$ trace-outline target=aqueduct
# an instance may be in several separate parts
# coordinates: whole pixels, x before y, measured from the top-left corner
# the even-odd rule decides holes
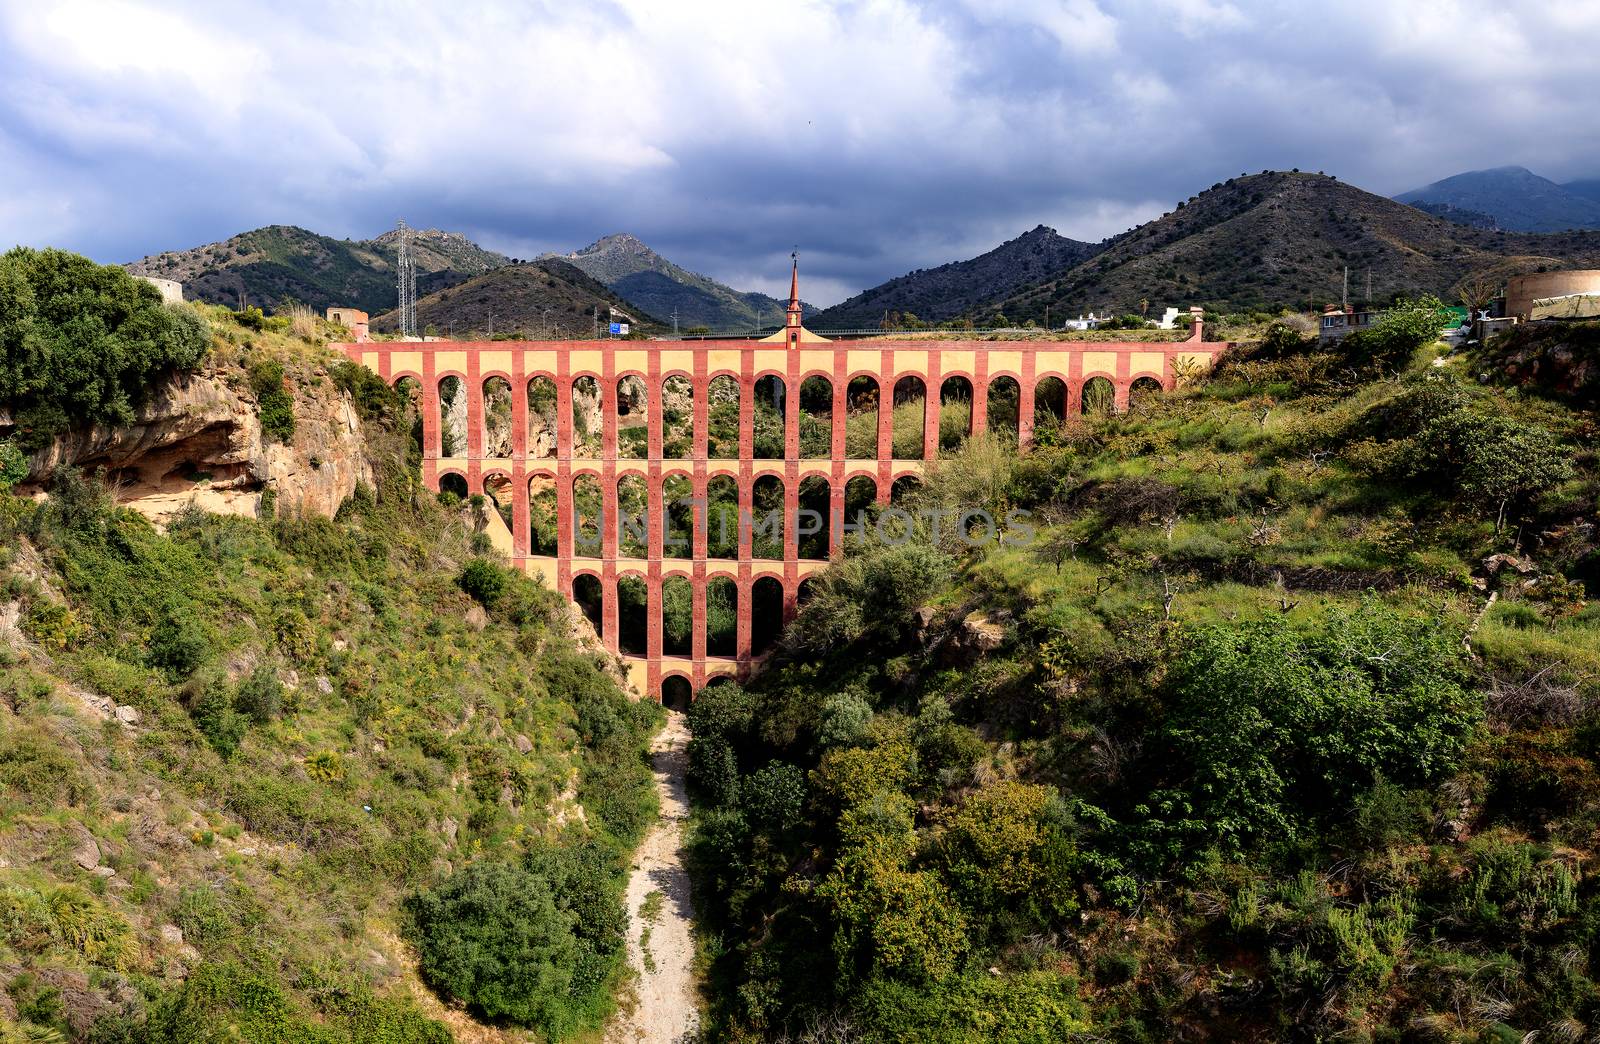
[[[804,329],[793,288],[786,327],[761,340],[649,341],[365,341],[334,346],[394,384],[413,380],[421,414],[422,476],[429,489],[486,494],[504,520],[499,543],[516,565],[540,575],[589,614],[608,649],[622,654],[639,689],[659,699],[669,679],[681,678],[696,691],[718,676],[745,677],[798,607],[806,580],[839,551],[846,521],[869,502],[889,503],[898,485],[918,479],[925,464],[969,434],[996,428],[1028,447],[1038,425],[1097,408],[1123,410],[1139,387],[1170,389],[1185,368],[1204,368],[1224,344],[1203,341],[1197,314],[1186,342],[992,341],[949,339],[830,340]],[[782,507],[777,533],[750,523]],[[810,533],[801,516],[827,520]],[[643,515],[645,525],[605,523]]]

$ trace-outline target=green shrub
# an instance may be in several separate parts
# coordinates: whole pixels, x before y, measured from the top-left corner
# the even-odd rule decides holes
[[[461,589],[487,609],[493,609],[497,607],[508,586],[508,579],[504,569],[484,559],[477,558],[468,562],[462,570],[457,581]]]
[[[211,643],[204,627],[191,611],[184,609],[173,609],[167,611],[152,631],[147,644],[146,663],[150,666],[163,671],[175,681],[191,675],[210,655]]]
[[[259,418],[264,438],[285,443],[292,439],[296,426],[293,397],[285,387],[285,373],[283,363],[273,359],[257,359],[249,368],[250,387],[257,400]]]
[[[485,861],[460,870],[411,900],[412,938],[418,950],[421,975],[431,986],[487,1019],[505,1019],[555,1037],[572,1029],[571,990],[578,949],[572,916],[558,908],[548,880],[523,868]]]
[[[157,289],[114,265],[102,265],[64,250],[17,247],[0,256],[0,383],[0,405],[14,414],[19,449],[36,450],[75,423],[127,424],[163,373],[196,367],[210,345],[206,323],[191,309],[165,306]]]
[[[257,724],[264,724],[277,718],[282,710],[284,689],[275,671],[269,665],[261,665],[239,683],[234,703],[237,710]]]

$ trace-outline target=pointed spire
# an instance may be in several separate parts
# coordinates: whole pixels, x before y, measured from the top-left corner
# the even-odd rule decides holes
[[[799,310],[798,285],[798,258],[797,251],[791,253],[792,263],[791,288],[789,304],[789,310]]]

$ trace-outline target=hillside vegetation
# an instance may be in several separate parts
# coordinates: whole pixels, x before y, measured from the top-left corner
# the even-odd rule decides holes
[[[1387,303],[1399,293],[1430,292],[1444,296],[1466,275],[1489,269],[1508,271],[1600,265],[1600,232],[1537,234],[1498,232],[1453,223],[1317,173],[1265,172],[1221,182],[1180,204],[1176,210],[1117,237],[1091,259],[973,311],[973,317],[985,321],[997,311],[1012,321],[1041,320],[1047,303],[1054,317],[1094,310],[1100,314],[1136,312],[1144,299],[1154,307],[1199,304],[1211,311],[1321,307],[1341,300],[1343,269],[1349,266],[1351,299],[1363,300],[1369,272],[1375,301]]]
[[[1042,225],[977,257],[899,276],[807,318],[807,323],[816,329],[877,328],[888,313],[893,326],[906,323],[908,314],[924,322],[941,322],[983,309],[990,302],[1009,298],[1014,292],[1069,269],[1097,253],[1103,246],[1072,240]]]
[[[1112,415],[1041,430],[1039,447],[1021,458],[983,437],[939,465],[912,509],[1029,511],[1030,517],[965,540],[952,520],[885,544],[858,544],[823,577],[770,668],[747,686],[712,686],[692,705],[693,864],[704,900],[710,1039],[762,1041],[1583,1040],[1600,1028],[1594,834],[1600,822],[1596,697],[1600,695],[1600,617],[1584,599],[1600,576],[1593,517],[1599,492],[1594,416],[1478,373],[1479,360],[1436,357],[1437,312],[1424,302],[1327,354],[1283,325],[1185,389]]]
[[[15,475],[0,468],[0,1041],[445,1041],[475,1017],[561,1039],[596,1026],[611,1009],[624,971],[622,890],[628,855],[655,811],[644,746],[661,712],[621,691],[610,658],[586,643],[563,599],[492,559],[467,510],[445,506],[421,489],[405,458],[412,417],[376,377],[283,330],[232,328],[237,318],[214,313],[209,366],[235,366],[241,384],[270,369],[276,381],[333,381],[360,414],[378,483],[359,487],[334,518],[276,516],[269,496],[260,519],[182,513],[163,531],[114,503],[96,478],[61,469],[42,501],[7,494]],[[113,300],[118,281],[89,266],[85,300],[106,280]]]
[[[126,266],[131,273],[182,281],[186,299],[235,307],[254,306],[270,312],[281,309],[286,301],[307,305],[319,313],[333,305],[352,306],[375,314],[395,307],[398,231],[391,231],[373,240],[339,240],[292,226],[270,226],[233,236],[221,242],[147,256]],[[412,253],[420,296],[508,263],[506,256],[481,248],[460,234],[433,230],[417,230],[412,233]]]
[[[419,298],[416,304],[417,323],[425,333],[486,339],[492,330],[495,338],[587,338],[593,336],[597,325],[601,337],[606,335],[613,307],[633,317],[632,332],[642,333],[661,329],[656,320],[571,264],[560,259],[546,258],[535,261],[506,265],[457,285]],[[399,324],[396,313],[391,310],[373,318],[373,330],[393,333]]]

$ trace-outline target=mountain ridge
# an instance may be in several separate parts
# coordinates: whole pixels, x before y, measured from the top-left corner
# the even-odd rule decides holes
[[[1093,256],[1103,246],[1066,238],[1042,224],[977,256],[927,269],[919,269],[886,281],[809,317],[818,329],[859,327],[878,324],[887,312],[913,313],[919,320],[939,322],[959,316],[986,301],[1005,294]]]
[[[1559,232],[1577,228],[1600,229],[1600,201],[1582,195],[1520,166],[1503,166],[1459,173],[1394,197],[1399,202],[1440,204],[1489,215],[1504,229],[1522,232]]]

